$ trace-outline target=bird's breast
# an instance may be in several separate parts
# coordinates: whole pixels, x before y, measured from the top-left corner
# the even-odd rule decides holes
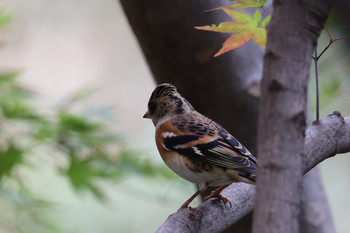
[[[163,140],[164,136],[172,136],[171,134],[177,135],[181,135],[183,133],[175,128],[169,128],[174,126],[165,123],[160,125],[156,129],[156,133],[155,137],[158,150],[163,160],[170,169],[183,178],[198,185],[202,184],[210,186],[220,186],[228,184],[239,181],[238,172],[234,170],[225,168],[206,162],[199,158],[190,158],[175,151],[167,149],[165,145]]]
[[[163,159],[167,166],[178,175],[187,180],[198,185],[203,184],[210,186],[220,186],[234,182],[231,176],[228,175],[227,170],[217,166],[203,162],[199,160],[193,160],[181,155],[176,152],[168,151],[166,156],[162,156]]]

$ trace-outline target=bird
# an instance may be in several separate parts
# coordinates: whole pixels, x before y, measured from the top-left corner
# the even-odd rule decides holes
[[[228,199],[219,193],[233,182],[243,182],[255,185],[256,175],[257,159],[235,138],[219,124],[198,112],[193,107],[185,98],[180,95],[174,85],[167,83],[162,83],[155,88],[150,97],[148,104],[148,109],[142,118],[147,118],[151,119],[155,127],[155,137],[156,145],[160,155],[167,166],[178,175],[187,180],[198,185],[198,191],[182,204],[180,208],[187,208],[193,200],[210,186],[221,186],[203,200],[206,201],[216,197],[231,205]]]

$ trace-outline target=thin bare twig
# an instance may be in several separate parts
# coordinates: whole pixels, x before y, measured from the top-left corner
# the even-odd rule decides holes
[[[315,57],[315,60],[318,61],[319,59],[324,53],[331,45],[334,41],[332,40],[330,40],[329,43],[323,50],[320,54],[319,56]]]
[[[319,80],[318,63],[317,47],[317,43],[314,50],[314,57],[315,67],[316,89],[316,121],[318,124],[319,120],[319,110],[320,112],[319,103]]]
[[[316,44],[314,52],[314,56],[312,56],[313,59],[315,64],[315,68],[316,84],[316,118],[315,123],[318,123],[320,118],[319,117],[320,106],[319,105],[319,76],[318,61],[320,58],[328,49],[335,41],[346,39],[350,39],[350,37],[344,37],[333,39],[331,34],[330,33],[326,27],[325,29],[329,37],[329,42],[328,44],[318,56],[317,51],[317,44]]]
[[[345,39],[350,39],[350,37],[342,37],[333,39],[330,33],[326,27],[325,29],[329,37],[329,43],[318,56],[313,59],[319,60],[319,59],[330,46],[333,42]]]

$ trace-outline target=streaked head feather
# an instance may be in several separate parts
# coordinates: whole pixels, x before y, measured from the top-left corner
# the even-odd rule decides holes
[[[154,125],[157,125],[161,121],[166,119],[168,120],[172,119],[178,115],[188,112],[194,111],[194,109],[189,102],[180,95],[177,91],[176,87],[168,83],[164,83],[157,86],[153,92],[149,100],[148,105],[148,110],[151,116]]]

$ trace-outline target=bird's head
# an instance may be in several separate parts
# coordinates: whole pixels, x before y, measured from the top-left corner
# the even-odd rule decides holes
[[[193,111],[194,109],[189,102],[180,95],[177,91],[176,87],[171,84],[167,83],[159,84],[152,93],[148,103],[148,110],[143,117],[152,119],[155,126],[161,121],[171,119],[178,115]]]

